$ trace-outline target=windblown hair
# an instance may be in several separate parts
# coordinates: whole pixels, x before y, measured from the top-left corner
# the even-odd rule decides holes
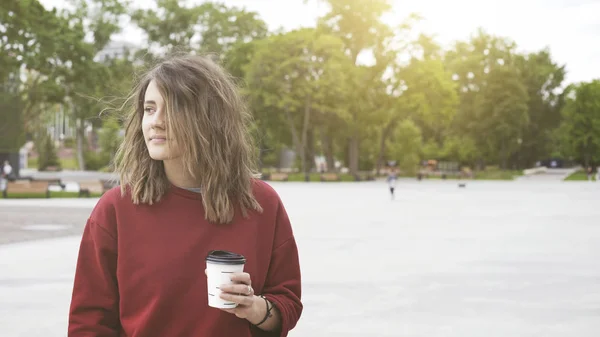
[[[140,78],[128,100],[130,107],[125,125],[125,136],[116,156],[116,167],[120,177],[122,196],[129,189],[133,203],[138,204],[143,203],[152,204],[160,201],[170,187],[162,161],[153,160],[149,155],[142,130],[145,92],[151,80],[155,82],[165,102],[166,124],[167,135],[175,140],[181,151],[185,170],[200,184],[206,219],[214,223],[229,223],[233,219],[236,202],[245,217],[248,209],[263,211],[252,192],[252,181],[256,174],[256,153],[249,130],[251,118],[237,87],[231,77],[208,57],[186,55],[171,57],[161,61]]]

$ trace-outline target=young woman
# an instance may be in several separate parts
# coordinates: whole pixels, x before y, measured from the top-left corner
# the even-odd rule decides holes
[[[125,139],[117,155],[121,186],[113,189],[103,195],[90,215],[83,234],[77,264],[69,317],[68,335],[73,337],[114,336],[141,337],[154,336],[235,337],[252,336],[286,336],[299,320],[303,307],[301,300],[301,278],[297,247],[286,211],[278,195],[268,184],[254,178],[254,153],[247,127],[249,116],[234,84],[221,68],[206,58],[195,56],[178,56],[161,62],[141,78],[131,98],[133,106],[125,126]],[[233,285],[221,287],[223,300],[238,303],[236,309],[217,309],[208,306],[206,267],[205,258],[211,250],[227,250],[243,255],[246,259],[243,273],[231,274]]]
[[[390,168],[387,179],[389,190],[391,195],[391,199],[394,200],[395,196],[394,194],[396,185],[397,177],[397,172],[396,168]]]

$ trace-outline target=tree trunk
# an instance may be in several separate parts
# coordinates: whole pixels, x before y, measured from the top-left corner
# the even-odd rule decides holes
[[[351,111],[352,115],[353,124],[351,128],[351,136],[349,137],[348,150],[348,167],[351,175],[357,176],[358,172],[359,164],[359,130],[360,126],[358,124],[357,111],[358,107],[354,106]]]
[[[332,137],[329,136],[325,130],[326,129],[321,129],[321,132],[323,151],[326,159],[327,171],[333,171],[335,168],[335,163],[333,151],[333,141]]]
[[[382,131],[381,135],[380,144],[379,154],[377,164],[377,175],[379,175],[384,164],[384,158],[386,147],[386,141],[389,136],[390,132],[391,132],[393,123],[391,122],[386,125]]]
[[[307,133],[307,152],[306,165],[305,167],[307,171],[304,173],[309,174],[312,169],[314,164],[315,152],[315,141],[314,132],[311,128]]]
[[[359,164],[359,140],[357,135],[352,135],[349,139],[348,148],[349,146],[349,170],[351,175],[355,176],[358,174]]]
[[[299,151],[301,167],[300,168],[300,172],[305,173],[306,171],[305,166],[306,168],[306,155],[303,147],[302,147],[297,151]]]
[[[294,122],[290,112],[288,106],[284,106],[284,110],[286,117],[286,119],[290,128],[291,133],[295,151],[296,152],[296,156],[300,156],[301,160],[301,165],[304,163],[303,146],[298,136],[298,133],[294,124]],[[300,168],[303,170],[303,167]]]
[[[310,122],[311,102],[311,98],[309,94],[306,98],[304,109],[303,123],[302,132],[302,142],[301,140],[302,153],[301,157],[302,161],[302,170],[305,174],[305,178],[308,182],[309,179],[308,172],[310,166],[307,162],[307,148],[306,146]]]
[[[485,162],[483,158],[479,158],[477,161],[477,169],[480,170],[480,171],[485,169]]]
[[[506,169],[506,150],[505,141],[501,139],[500,142],[500,148],[498,152],[498,164],[501,170],[502,168],[502,170]]]
[[[76,129],[77,157],[78,165],[80,170],[85,171],[85,163],[83,154],[84,140],[85,135],[84,132],[84,124],[82,120],[78,118],[76,125]]]
[[[297,131],[292,117],[288,106],[284,107],[284,109],[290,130],[291,131],[295,149],[297,153],[300,157],[301,163],[301,172],[307,173],[306,164],[306,144],[307,140],[311,109],[311,100],[310,96],[307,96],[304,109],[303,123],[302,130],[301,139],[300,139]]]

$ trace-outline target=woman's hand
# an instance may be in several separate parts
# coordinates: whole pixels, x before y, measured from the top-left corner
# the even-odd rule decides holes
[[[238,304],[237,308],[227,309],[220,309],[228,313],[235,314],[238,318],[247,319],[251,324],[256,324],[262,320],[267,311],[265,302],[262,298],[255,296],[254,291],[251,285],[251,276],[247,273],[232,273],[231,278],[233,284],[219,286],[222,292],[220,297],[224,300]]]

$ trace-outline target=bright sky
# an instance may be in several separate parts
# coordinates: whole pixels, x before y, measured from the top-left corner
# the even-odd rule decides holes
[[[492,34],[503,36],[513,39],[521,51],[533,51],[549,47],[554,59],[560,63],[567,65],[567,82],[587,81],[600,77],[600,44],[597,37],[600,33],[600,1],[595,0],[410,0],[395,0],[394,5],[394,13],[385,18],[391,25],[399,23],[412,12],[418,13],[425,18],[418,29],[427,33],[434,34],[438,43],[448,47],[453,41],[466,39],[480,27]],[[317,0],[309,0],[306,5],[303,0],[220,0],[225,4],[243,7],[258,12],[272,30],[281,27],[288,30],[304,26],[314,26],[317,17],[327,8]],[[143,34],[134,27],[128,27],[118,38],[133,42],[137,42],[143,39]],[[47,7],[65,7],[66,0],[39,0]],[[145,0],[133,0],[134,6],[140,7],[151,1]],[[202,0],[191,0],[191,2],[202,2]]]

